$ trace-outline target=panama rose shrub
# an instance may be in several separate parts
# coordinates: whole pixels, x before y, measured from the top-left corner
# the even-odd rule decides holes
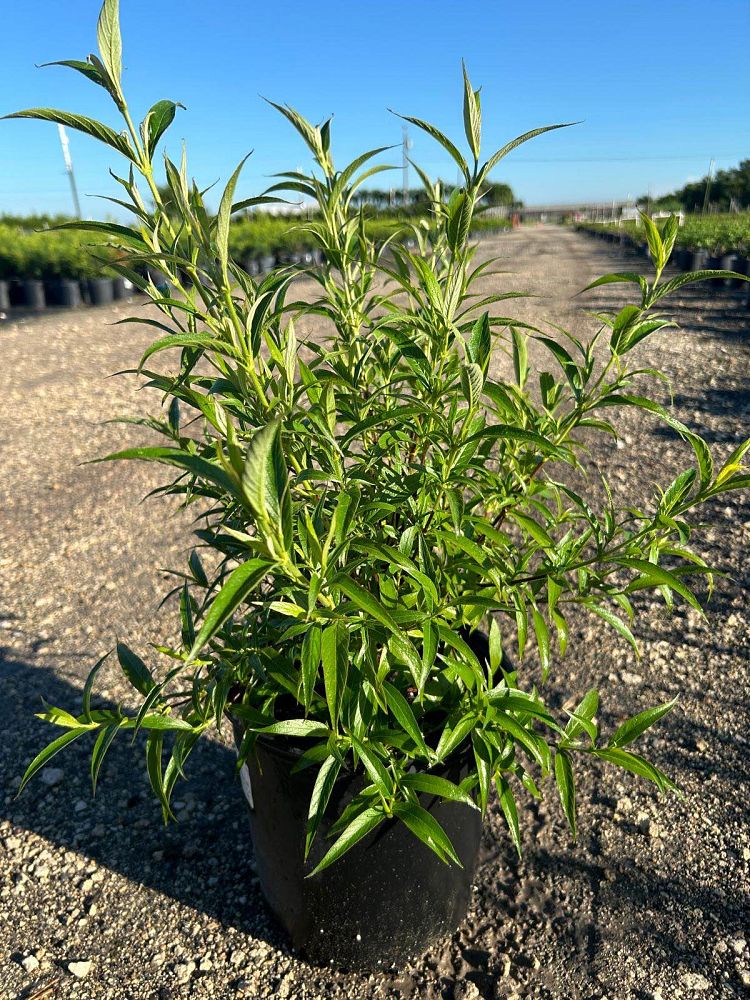
[[[181,640],[155,648],[148,664],[123,644],[116,649],[119,664],[143,703],[137,713],[93,704],[93,687],[104,660],[90,671],[78,713],[50,707],[40,715],[63,731],[28,767],[24,783],[61,749],[84,736],[93,740],[91,771],[94,785],[108,749],[120,734],[144,732],[149,781],[169,818],[170,798],[196,740],[230,716],[241,728],[240,765],[259,741],[283,741],[317,774],[309,810],[308,852],[339,774],[362,771],[364,785],[333,825],[320,871],[383,821],[395,816],[445,861],[458,861],[448,837],[420,800],[420,792],[485,808],[493,782],[513,840],[520,847],[517,794],[539,795],[540,779],[553,775],[572,831],[576,825],[575,760],[591,756],[673,789],[670,779],[631,745],[671,708],[673,703],[646,708],[608,734],[599,731],[597,690],[579,692],[579,706],[560,718],[545,705],[544,686],[554,653],[567,651],[569,611],[583,607],[634,645],[632,596],[646,589],[701,609],[690,582],[712,571],[695,551],[693,523],[706,500],[750,484],[742,462],[749,440],[716,467],[706,441],[634,387],[659,372],[631,368],[630,351],[674,325],[660,310],[666,297],[681,286],[725,271],[663,276],[678,230],[673,218],[661,230],[643,217],[655,270],[650,279],[632,273],[608,274],[588,287],[619,281],[633,286],[635,301],[600,317],[601,328],[587,344],[551,323],[552,334],[496,313],[516,292],[485,294],[477,286],[492,265],[467,238],[491,170],[515,147],[548,129],[534,129],[481,160],[481,100],[464,73],[464,119],[468,158],[434,125],[408,116],[455,160],[462,182],[448,197],[420,171],[431,201],[431,219],[413,224],[414,245],[368,237],[365,210],[351,206],[356,190],[386,165],[370,165],[383,148],[367,151],[340,170],[333,163],[330,120],[316,127],[288,106],[276,106],[303,139],[315,165],[311,173],[289,172],[259,198],[235,200],[241,163],[226,185],[214,216],[183,161],[162,160],[172,207],[166,212],[156,174],[156,150],[179,105],[159,100],[136,126],[121,89],[121,47],[117,0],[105,0],[98,26],[100,56],[63,62],[109,92],[124,129],[51,108],[20,111],[14,116],[50,120],[92,135],[122,155],[127,168],[118,180],[131,223],[67,223],[105,236],[119,251],[114,267],[149,296],[155,311],[130,321],[151,326],[156,336],[137,369],[162,406],[147,426],[163,438],[104,458],[156,462],[172,470],[159,492],[195,509],[200,527],[179,594]],[[672,428],[692,450],[692,463],[640,510],[618,506],[608,486],[602,508],[566,484],[566,470],[586,469],[585,434],[617,434],[613,421],[622,407],[639,408]],[[303,302],[293,298],[298,269],[282,268],[254,280],[228,255],[231,215],[288,193],[314,200],[319,208],[305,233],[323,253],[325,263],[308,271],[318,291]],[[468,777],[458,785],[434,772],[457,754],[469,761]],[[524,653],[533,643],[541,661],[541,685],[524,681]],[[527,349],[533,339],[549,362],[533,374]],[[498,353],[512,357],[514,377],[502,378],[493,362]],[[517,670],[502,655],[510,635],[517,636]],[[301,345],[294,325],[302,316],[315,328]],[[474,634],[488,632],[488,657],[478,655]],[[157,288],[147,276],[152,269],[169,279]]]

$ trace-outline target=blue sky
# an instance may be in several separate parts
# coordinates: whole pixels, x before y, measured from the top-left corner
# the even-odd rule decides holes
[[[541,137],[517,151],[494,172],[528,203],[611,199],[665,191],[705,173],[712,156],[720,169],[750,155],[750,57],[750,0],[654,0],[650,2],[469,0],[319,0],[314,4],[249,0],[121,0],[126,95],[134,112],[142,116],[152,103],[166,97],[186,104],[167,136],[167,150],[177,159],[182,139],[187,141],[190,170],[203,186],[226,178],[242,156],[253,148],[238,191],[243,197],[259,192],[272,172],[307,165],[304,150],[289,126],[258,95],[289,102],[316,122],[334,111],[333,146],[339,165],[371,146],[401,142],[401,122],[386,111],[388,107],[431,120],[455,138],[462,138],[460,59],[465,58],[475,86],[482,85],[485,153],[525,130],[550,123],[583,119],[582,125]],[[36,69],[35,64],[62,58],[84,58],[95,46],[99,0],[25,0],[6,13],[0,35],[0,113],[42,104],[116,121],[104,92],[68,69]],[[70,197],[55,125],[45,122],[0,122],[0,211],[67,211]],[[117,160],[88,138],[71,132],[71,147],[81,194],[115,193],[106,169]],[[412,128],[413,157],[431,174],[455,181],[455,169],[439,147]],[[96,216],[106,211],[105,203],[83,197],[84,214]]]

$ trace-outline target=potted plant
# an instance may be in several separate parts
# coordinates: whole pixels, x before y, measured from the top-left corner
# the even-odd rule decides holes
[[[456,927],[466,909],[486,802],[496,793],[514,843],[521,849],[516,797],[556,786],[573,835],[576,829],[575,759],[583,755],[632,772],[668,792],[673,781],[632,746],[674,703],[650,706],[605,734],[598,723],[599,694],[581,690],[571,712],[552,712],[543,695],[556,648],[566,652],[569,608],[584,607],[636,646],[630,625],[644,590],[700,608],[694,585],[712,572],[692,547],[694,516],[704,502],[750,483],[742,464],[749,440],[716,468],[706,443],[640,389],[646,374],[630,366],[631,349],[673,325],[660,310],[668,293],[707,275],[662,276],[678,230],[674,217],[660,231],[646,215],[642,220],[655,269],[651,280],[632,273],[607,274],[588,287],[616,281],[634,286],[635,302],[602,316],[602,328],[588,345],[555,326],[556,335],[495,314],[495,304],[518,293],[476,297],[476,282],[487,269],[466,237],[489,172],[508,152],[551,127],[532,130],[480,161],[480,101],[464,72],[464,117],[469,160],[435,127],[411,116],[406,120],[434,137],[455,162],[462,179],[447,201],[435,196],[428,227],[413,225],[414,252],[395,240],[372,241],[351,202],[376,148],[337,171],[330,149],[330,121],[316,127],[287,106],[276,106],[300,134],[315,162],[315,174],[288,174],[289,189],[317,201],[321,214],[306,227],[325,254],[315,301],[289,302],[286,268],[255,281],[228,255],[230,218],[249,203],[234,196],[242,164],[227,183],[213,219],[186,169],[164,159],[177,216],[165,212],[152,168],[155,150],[177,107],[162,100],[135,126],[121,88],[117,2],[105,0],[99,23],[100,59],[90,58],[84,73],[110,91],[126,125],[124,133],[66,114],[66,124],[96,135],[128,160],[128,174],[119,178],[133,215],[133,224],[75,223],[106,234],[120,254],[111,266],[138,281],[161,313],[159,336],[141,357],[140,372],[167,407],[164,419],[149,422],[165,441],[112,454],[105,459],[155,461],[175,470],[162,489],[202,512],[198,541],[179,591],[181,639],[158,648],[162,669],[119,644],[116,660],[142,701],[138,712],[96,706],[93,691],[107,658],[92,667],[77,711],[49,707],[40,716],[63,730],[27,767],[23,786],[62,748],[83,737],[93,740],[92,777],[95,784],[112,741],[125,732],[145,736],[148,776],[167,820],[173,790],[200,735],[230,719],[246,794],[261,886],[295,945],[313,959],[364,969],[402,961]],[[610,491],[601,510],[565,482],[565,472],[585,465],[584,433],[614,433],[612,418],[623,407],[641,409],[672,428],[692,450],[690,465],[643,510],[618,507]],[[325,320],[302,354],[293,322],[302,313]],[[176,291],[168,296],[140,276],[143,266],[160,268]],[[33,108],[14,116],[58,121],[62,112]],[[528,340],[548,357],[533,380]],[[513,376],[504,377],[493,362],[503,350],[513,359]],[[164,370],[164,351],[177,352],[174,374]],[[516,636],[517,666],[502,655]],[[136,176],[149,188],[154,208],[137,188]],[[524,662],[535,645],[538,669]]]

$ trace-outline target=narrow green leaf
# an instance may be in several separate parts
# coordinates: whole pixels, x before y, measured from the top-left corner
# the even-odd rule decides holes
[[[304,856],[306,860],[323,816],[341,767],[339,760],[330,754],[323,762],[318,772],[309,805]]]
[[[142,695],[147,695],[154,686],[154,680],[144,661],[139,657],[123,643],[118,642],[116,648],[117,657],[122,670],[130,684]]]
[[[511,837],[513,843],[516,848],[519,857],[521,857],[522,851],[519,821],[517,807],[514,796],[509,783],[503,776],[498,775],[496,778],[496,784],[500,803]]]
[[[344,830],[308,878],[318,874],[341,857],[381,823],[385,817],[380,806],[372,806],[359,813]]]
[[[392,683],[384,682],[383,689],[388,706],[399,725],[411,738],[424,756],[429,758],[433,755],[427,746],[412,709],[406,699]]]
[[[136,157],[127,139],[102,123],[82,115],[72,114],[58,109],[42,108],[32,108],[6,115],[5,118],[24,118],[48,121],[63,125],[88,135],[106,144],[135,163]]]
[[[203,648],[239,606],[272,569],[274,564],[266,560],[255,558],[246,561],[234,569],[213,601],[204,618],[201,627],[188,657],[188,662],[194,660]]]
[[[18,794],[20,793],[31,778],[54,756],[62,749],[85,733],[90,731],[90,728],[77,728],[68,730],[45,747],[32,761],[26,769],[19,787]]]
[[[558,750],[555,756],[555,777],[563,809],[574,841],[576,838],[576,805],[575,782],[570,756],[563,750]]]
[[[122,69],[122,45],[119,18],[119,0],[104,0],[100,13],[97,26],[97,32],[98,46],[102,61],[114,84],[119,92]]]
[[[620,748],[634,741],[644,732],[672,710],[679,700],[675,698],[666,703],[646,710],[625,721],[615,732],[608,742],[608,747]]]

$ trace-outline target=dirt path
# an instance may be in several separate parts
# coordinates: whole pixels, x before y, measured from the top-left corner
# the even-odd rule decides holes
[[[570,650],[550,688],[551,702],[598,684],[608,721],[682,692],[681,706],[649,740],[649,752],[678,779],[685,797],[660,800],[634,780],[593,769],[581,775],[580,842],[571,848],[554,794],[523,809],[525,856],[517,861],[495,808],[491,806],[472,911],[463,929],[413,968],[397,975],[361,979],[308,968],[288,952],[261,899],[254,874],[241,790],[232,780],[232,754],[219,741],[209,742],[191,758],[191,780],[178,795],[180,823],[164,830],[140,763],[125,744],[111,752],[96,800],[90,800],[85,746],[78,744],[58,760],[65,784],[35,783],[16,801],[17,778],[50,732],[32,717],[40,698],[73,707],[92,660],[122,636],[141,652],[176,627],[171,609],[157,610],[169,579],[153,567],[181,568],[190,524],[165,501],[139,499],[160,479],[157,471],[129,464],[81,466],[80,462],[138,439],[139,429],[100,423],[114,413],[144,412],[155,400],[135,393],[134,378],[107,379],[109,373],[132,366],[150,337],[147,329],[108,325],[133,310],[122,306],[41,317],[0,325],[0,408],[3,430],[0,499],[0,997],[16,997],[59,976],[52,998],[311,997],[527,998],[635,1000],[741,996],[750,982],[750,955],[745,937],[750,843],[747,824],[748,706],[750,497],[711,509],[703,552],[732,575],[719,583],[706,623],[680,609],[671,617],[652,601],[636,630],[645,652],[640,662],[598,622],[575,620]],[[685,293],[672,310],[685,332],[666,335],[643,352],[675,379],[675,415],[704,434],[721,454],[750,433],[750,322],[738,292]],[[550,317],[585,336],[596,326],[582,311],[621,301],[618,285],[572,301],[588,279],[624,265],[622,253],[569,231],[540,227],[486,241],[481,251],[499,253],[510,275],[491,280],[497,289],[526,288],[540,297],[511,303],[508,311],[521,318]],[[641,497],[691,459],[678,440],[633,414],[620,447],[598,443],[595,452],[623,496]],[[112,670],[102,682],[112,700],[127,696]],[[85,980],[69,975],[68,962],[91,961]]]

